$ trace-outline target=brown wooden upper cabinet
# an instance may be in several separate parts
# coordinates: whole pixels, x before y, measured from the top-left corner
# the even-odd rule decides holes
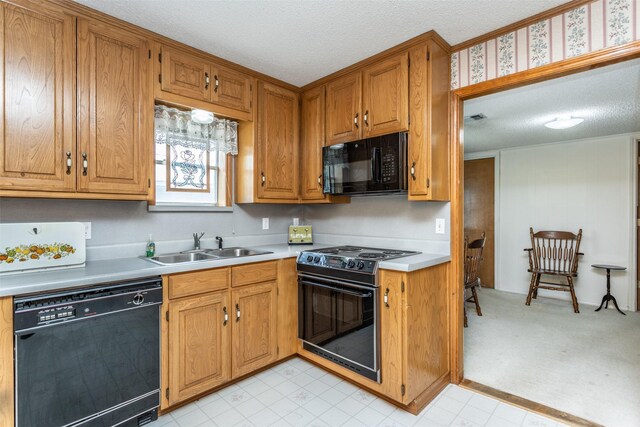
[[[369,137],[408,130],[409,120],[408,104],[409,82],[408,76],[409,70],[408,53],[404,52],[383,60],[365,68],[361,71],[354,72],[326,84],[326,136],[328,145],[351,141]]]
[[[78,191],[105,193],[147,194],[149,186],[147,168],[152,129],[152,102],[150,89],[149,58],[150,47],[148,41],[127,31],[96,21],[78,19],[78,142],[77,169]]]
[[[305,201],[322,200],[326,198],[323,192],[323,177],[322,150],[325,144],[325,87],[321,86],[312,89],[302,94],[301,113],[301,138],[300,145],[301,153],[300,157],[301,169],[301,199]]]
[[[0,137],[0,190],[28,190],[18,195],[29,195],[28,191],[82,193],[100,193],[102,198],[118,198],[123,197],[145,199],[148,192],[147,146],[151,140],[152,115],[144,112],[153,108],[151,102],[149,64],[149,44],[146,40],[132,33],[98,21],[79,19],[52,5],[22,0],[17,6],[1,2],[2,56],[0,71],[4,76],[3,85],[4,96],[0,107],[3,131]]]
[[[75,140],[75,86],[76,19],[71,15],[42,4],[35,5],[25,2],[23,7],[1,2],[0,32],[1,44],[0,76],[4,76],[0,106],[0,188],[6,189],[74,192],[76,183],[75,164],[76,153]]]
[[[259,82],[258,87],[258,101],[259,105],[257,129],[257,162],[258,170],[255,177],[258,198],[267,199],[279,199],[298,200],[298,151],[299,129],[299,106],[297,93],[269,83]]]
[[[410,49],[410,89],[409,93],[411,122],[409,131],[408,158],[409,178],[409,200],[449,200],[449,93],[450,89],[449,76],[449,54],[433,40]]]
[[[252,90],[251,77],[233,69],[211,62],[192,54],[182,52],[166,46],[161,46],[159,59],[161,63],[159,79],[161,90],[165,92],[209,102],[226,107],[246,112],[252,112],[251,92]]]

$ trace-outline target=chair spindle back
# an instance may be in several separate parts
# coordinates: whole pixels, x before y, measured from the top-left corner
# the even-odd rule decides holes
[[[530,227],[530,234],[532,246],[532,255],[530,259],[530,268],[537,270],[544,270],[561,273],[573,274],[577,272],[578,264],[578,256],[580,244],[582,236],[582,229],[580,229],[577,235],[571,232],[557,231],[540,231],[535,233]]]

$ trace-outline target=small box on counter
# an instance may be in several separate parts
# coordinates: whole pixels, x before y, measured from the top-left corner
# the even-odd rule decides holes
[[[288,245],[309,245],[313,244],[312,229],[312,225],[294,225],[289,226],[289,230]]]

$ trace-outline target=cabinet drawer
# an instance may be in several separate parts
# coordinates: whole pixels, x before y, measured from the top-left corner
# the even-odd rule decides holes
[[[171,275],[169,278],[169,297],[172,299],[209,292],[228,288],[229,272],[229,268],[220,268],[216,269]]]
[[[277,265],[276,261],[270,261],[268,262],[236,266],[232,267],[231,278],[232,287],[235,287],[249,284],[275,280],[277,277]]]

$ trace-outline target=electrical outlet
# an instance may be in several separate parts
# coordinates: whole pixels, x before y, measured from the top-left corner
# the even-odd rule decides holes
[[[445,219],[441,218],[437,218],[436,220],[435,227],[435,233],[438,234],[445,234]]]
[[[301,225],[299,223],[299,218],[293,218],[293,222],[292,224],[293,226],[297,226]]]
[[[262,218],[262,229],[264,230],[268,230],[269,228],[269,218]]]
[[[84,228],[85,239],[87,240],[91,239],[91,231],[92,229],[91,222],[83,222]]]

